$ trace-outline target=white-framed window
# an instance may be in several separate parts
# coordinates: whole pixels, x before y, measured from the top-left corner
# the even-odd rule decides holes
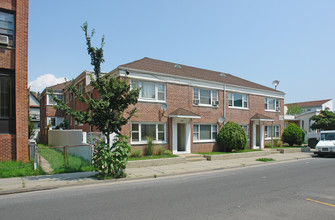
[[[193,88],[193,103],[194,105],[207,106],[216,106],[219,104],[218,97],[218,91],[216,90],[210,90],[197,88]]]
[[[305,122],[304,120],[300,121],[302,122],[301,127],[302,130],[306,129],[305,128],[305,124],[304,126]]]
[[[15,15],[13,14],[1,11],[0,12],[0,34],[6,38],[7,38],[5,45],[7,46],[14,47],[15,31]]]
[[[266,97],[265,100],[265,110],[269,111],[273,111],[280,112],[280,100],[275,98],[270,98]]]
[[[242,124],[240,125],[246,133],[247,135],[247,140],[249,140],[249,125],[245,124]]]
[[[228,98],[228,103],[229,107],[239,108],[248,109],[248,96],[247,94],[233,93],[229,93]]]
[[[217,134],[218,132],[218,128],[217,124],[194,124],[193,127],[193,142],[209,141],[211,142],[216,141]]]
[[[265,126],[265,139],[271,139],[272,133],[272,126],[268,125],[270,126]],[[275,125],[274,124],[273,129],[274,127],[273,138],[280,138],[280,125]]]
[[[161,123],[141,122],[133,122],[131,125],[131,142],[134,143],[146,143],[146,138],[148,137],[152,137],[154,143],[165,143],[166,141],[166,125],[165,123]]]
[[[51,94],[48,94],[47,97],[47,105],[56,105],[57,104],[55,100],[53,99]],[[57,98],[63,100],[63,95],[59,94],[55,94]]]
[[[47,125],[51,124],[51,127],[54,128],[58,126],[63,122],[64,118],[62,117],[47,117],[47,121],[46,119]]]
[[[133,89],[134,88],[140,88],[139,96],[139,100],[142,101],[150,101],[165,102],[166,98],[166,88],[165,84],[159,83],[155,83],[147,82],[135,81],[133,79],[131,83]]]

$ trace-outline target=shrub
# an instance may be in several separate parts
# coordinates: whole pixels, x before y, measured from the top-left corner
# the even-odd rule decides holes
[[[153,138],[151,137],[146,137],[147,142],[147,146],[144,150],[144,155],[148,156],[152,156],[154,151],[153,140]]]
[[[164,151],[164,147],[160,146],[157,151],[157,155],[163,155]]]
[[[98,176],[102,179],[104,179],[108,176],[119,178],[125,176],[124,170],[126,166],[130,152],[130,146],[128,142],[127,137],[119,135],[111,148],[105,142],[97,141],[95,145],[95,149],[93,155],[93,164],[97,173],[98,171]]]
[[[135,150],[131,150],[131,157],[140,157],[141,155],[141,150],[137,149],[133,149]]]
[[[267,142],[265,145],[265,148],[271,148],[271,142]]]
[[[289,124],[285,129],[282,135],[282,141],[289,144],[289,146],[293,146],[295,144],[300,145],[304,142],[304,138],[305,134],[303,130],[298,127],[297,125],[293,124]]]
[[[168,155],[166,156],[172,155],[172,152],[169,150],[165,150],[163,153],[163,155]]]
[[[235,151],[244,150],[247,144],[247,137],[246,133],[241,126],[234,122],[227,122],[221,129],[217,137],[217,142],[219,146],[223,151],[228,152],[235,150]]]

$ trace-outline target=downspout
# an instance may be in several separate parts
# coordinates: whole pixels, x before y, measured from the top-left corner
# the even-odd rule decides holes
[[[223,113],[225,114],[223,115],[226,120],[226,89],[226,84],[224,84],[224,99],[223,110],[224,112]],[[226,121],[225,119],[225,121],[223,123],[224,125]]]

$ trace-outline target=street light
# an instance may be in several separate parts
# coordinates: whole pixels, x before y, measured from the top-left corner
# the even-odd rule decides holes
[[[275,79],[272,83],[275,88],[275,90],[278,85],[280,81],[276,80]]]

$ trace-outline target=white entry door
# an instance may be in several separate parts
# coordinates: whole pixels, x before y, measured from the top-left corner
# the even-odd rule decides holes
[[[173,154],[177,154],[188,153],[192,152],[190,151],[191,143],[190,145],[191,137],[191,133],[190,135],[191,129],[190,124],[191,120],[190,119],[180,118],[173,118],[172,123],[172,144]]]

